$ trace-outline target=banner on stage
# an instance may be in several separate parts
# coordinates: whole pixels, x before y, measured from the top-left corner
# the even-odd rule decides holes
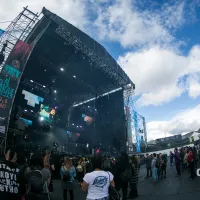
[[[32,50],[32,47],[28,44],[24,42],[19,40],[16,44],[9,56],[0,74],[0,136],[2,136],[6,134],[9,122],[9,117],[14,99],[23,71],[30,54]]]

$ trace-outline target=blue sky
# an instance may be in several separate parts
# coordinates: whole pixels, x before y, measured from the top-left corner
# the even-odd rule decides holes
[[[30,9],[36,12],[40,12],[43,6],[62,17],[88,34],[102,44],[117,61],[136,85],[135,96],[135,105],[138,112],[145,116],[147,122],[148,140],[163,137],[166,135],[179,134],[200,128],[200,61],[200,0],[96,0],[43,0],[41,5],[41,0],[26,0],[26,4],[21,0],[16,0],[8,3],[8,0],[1,0],[0,15],[0,21],[12,20],[21,11],[22,7],[28,5]],[[8,23],[0,24],[1,28],[5,29]]]

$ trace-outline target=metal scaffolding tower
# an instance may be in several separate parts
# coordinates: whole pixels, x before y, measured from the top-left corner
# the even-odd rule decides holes
[[[128,109],[130,113],[128,116],[126,112],[127,131],[127,136],[129,140],[128,142],[128,146],[129,144],[131,149],[133,148],[131,147],[134,143],[136,146],[136,151],[139,152],[142,150],[140,149],[142,142],[146,147],[147,143],[147,139],[146,126],[145,118],[142,116],[137,112],[136,112],[134,96],[132,95],[134,94],[132,89],[128,87],[124,89],[124,98],[125,106],[129,108]],[[132,137],[131,139],[131,143],[129,138]],[[131,133],[131,136],[130,135]]]
[[[5,44],[7,44],[5,49],[4,54],[5,56],[4,61],[0,66],[0,73],[9,55],[18,41],[19,40],[25,41],[28,35],[32,30],[35,24],[38,20],[38,13],[34,13],[27,8],[29,7],[25,7],[21,13],[12,21],[5,31],[0,37],[0,52],[1,50]],[[0,137],[0,153],[3,154],[6,146],[7,134],[6,137]]]
[[[10,53],[14,47],[18,40],[26,41],[25,40],[26,38],[33,28],[35,24],[38,20],[38,13],[34,13],[27,8],[29,7],[25,7],[21,13],[12,21],[0,38],[0,50],[6,42],[7,44],[7,46],[5,52],[5,57],[4,61],[0,66],[0,70],[1,72],[2,68],[6,61]]]

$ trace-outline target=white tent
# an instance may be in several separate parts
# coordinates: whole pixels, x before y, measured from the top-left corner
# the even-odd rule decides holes
[[[194,133],[189,137],[191,143],[192,142],[199,140],[200,133],[196,132],[192,132]]]

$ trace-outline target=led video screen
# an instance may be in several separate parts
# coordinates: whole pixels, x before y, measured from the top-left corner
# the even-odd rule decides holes
[[[56,114],[56,110],[54,108],[50,108],[49,106],[41,104],[39,114],[40,116],[40,120],[43,121],[50,123],[52,123],[55,115]]]
[[[82,114],[82,118],[83,117],[85,122],[87,123],[85,124],[91,125],[93,123],[94,119],[91,117],[84,114]]]
[[[35,107],[36,104],[39,105],[41,101],[42,102],[45,100],[43,98],[29,92],[25,90],[23,90],[22,93],[23,94],[25,95],[25,100],[27,100],[27,105],[34,107]]]
[[[33,122],[30,120],[24,118],[20,118],[20,120],[24,121],[26,125],[29,125],[27,126],[32,125]]]

